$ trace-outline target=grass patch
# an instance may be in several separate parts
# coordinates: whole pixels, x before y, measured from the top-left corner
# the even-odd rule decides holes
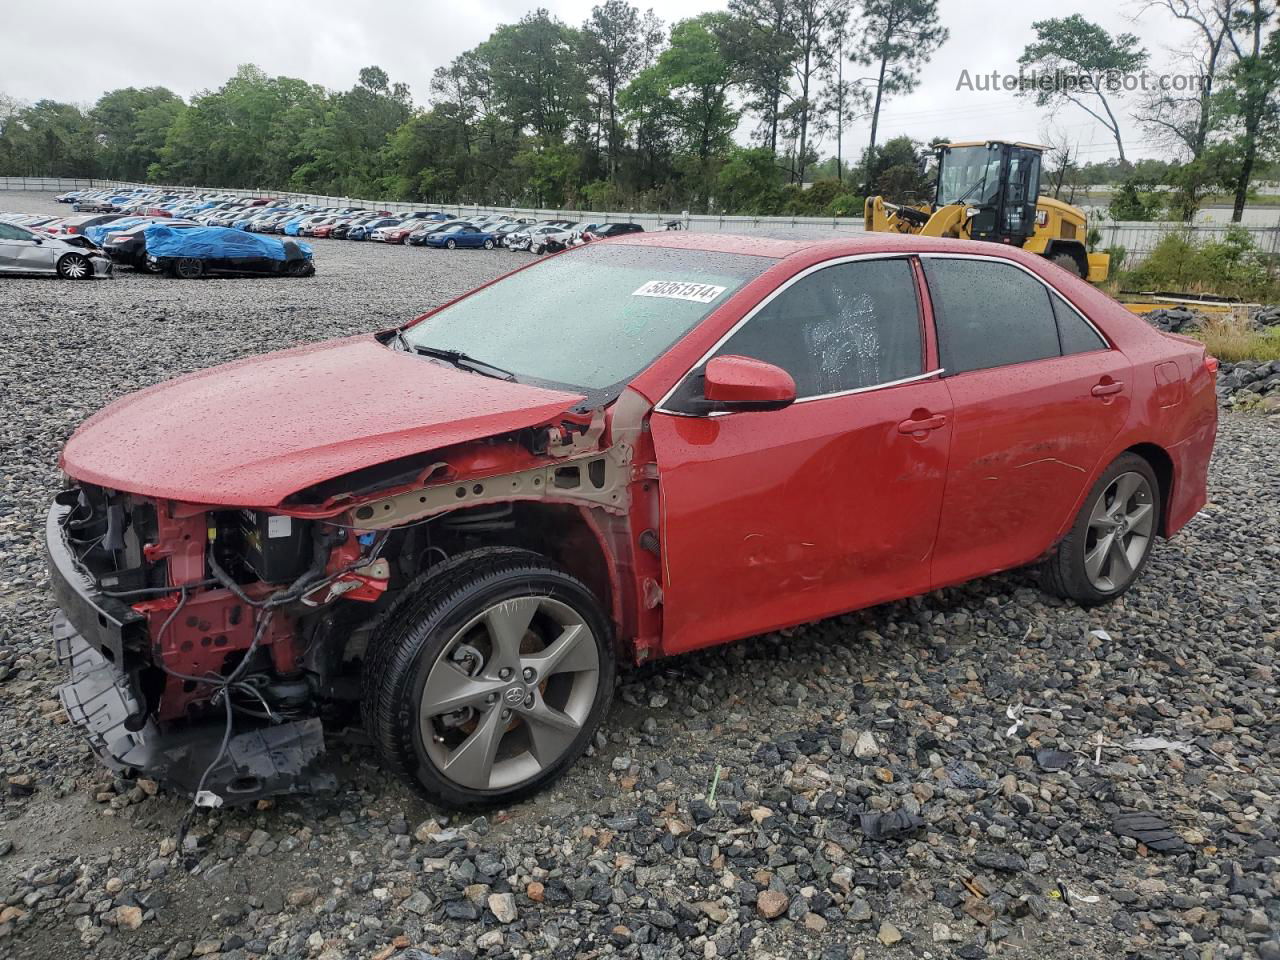
[[[1280,360],[1280,328],[1274,327],[1263,330],[1250,329],[1248,317],[1228,315],[1207,320],[1203,328],[1190,334],[1204,342],[1209,354],[1225,362],[1235,363],[1243,361],[1269,361]]]

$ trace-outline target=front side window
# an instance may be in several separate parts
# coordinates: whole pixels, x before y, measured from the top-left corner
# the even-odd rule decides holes
[[[508,276],[436,312],[404,333],[409,345],[457,351],[512,372],[520,380],[572,389],[595,395],[611,393],[639,373],[745,284],[777,262],[773,258],[653,246],[599,244],[582,247]]]
[[[769,362],[786,370],[796,382],[798,398],[829,395],[901,380],[924,372],[919,308],[914,277],[906,259],[880,259],[835,264],[801,278],[769,302],[717,350],[717,355],[742,355]]]
[[[29,241],[33,239],[33,234],[19,227],[8,224],[0,223],[0,239],[7,240],[22,240]]]
[[[941,365],[949,375],[1054,357],[1060,354],[1057,326],[1046,287],[1026,272],[1010,264],[993,261],[926,257],[923,261],[935,317]]]

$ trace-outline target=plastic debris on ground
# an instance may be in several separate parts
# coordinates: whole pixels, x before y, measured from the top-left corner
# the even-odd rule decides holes
[[[1132,838],[1152,850],[1163,853],[1180,853],[1189,849],[1188,844],[1176,833],[1168,822],[1153,814],[1141,812],[1131,812],[1117,815],[1113,820],[1112,831],[1119,836]]]

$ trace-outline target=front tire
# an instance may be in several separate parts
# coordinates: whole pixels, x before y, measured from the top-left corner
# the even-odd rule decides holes
[[[597,599],[585,585],[534,552],[510,548],[487,548],[460,555],[431,569],[407,589],[377,625],[370,640],[362,677],[362,710],[367,730],[388,765],[435,803],[462,808],[508,804],[533,793],[563,774],[586,748],[612,701],[615,668],[610,625]]]
[[[1086,606],[1094,606],[1117,598],[1131,587],[1148,561],[1158,530],[1162,502],[1159,483],[1149,463],[1137,454],[1126,453],[1112,463],[1093,486],[1069,533],[1045,562],[1042,572],[1042,581],[1046,591]]]
[[[456,241],[450,238],[446,243],[447,249],[452,250],[456,249]]]
[[[88,258],[79,254],[72,253],[63,256],[57,263],[57,273],[62,279],[77,280],[91,279],[94,274],[94,267]]]

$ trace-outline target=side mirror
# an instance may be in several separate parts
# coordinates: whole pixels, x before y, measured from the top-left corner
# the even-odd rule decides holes
[[[734,355],[715,357],[707,363],[704,373],[704,396],[707,401],[735,410],[767,410],[780,409],[789,405],[796,400],[796,387],[794,379],[782,368],[760,360]]]

